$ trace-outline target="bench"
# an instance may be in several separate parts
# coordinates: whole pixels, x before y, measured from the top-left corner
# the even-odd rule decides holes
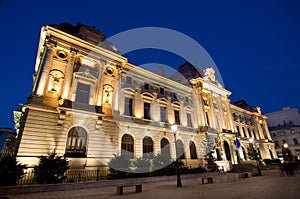
[[[202,184],[209,184],[213,183],[213,178],[211,177],[205,177],[203,178],[202,179]]]
[[[123,189],[124,187],[135,186],[136,187],[136,191],[135,192],[137,193],[142,192],[142,184],[130,184],[128,185],[117,185],[117,195],[123,195]]]
[[[239,177],[240,178],[242,179],[249,178],[249,177],[248,173],[241,173]]]

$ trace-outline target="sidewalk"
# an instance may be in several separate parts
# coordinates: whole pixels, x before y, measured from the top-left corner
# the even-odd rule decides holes
[[[300,185],[300,174],[291,177],[285,176],[280,176],[280,172],[276,170],[269,171],[263,171],[263,176],[257,177],[253,177],[233,182],[209,184],[201,184],[201,179],[197,178],[193,179],[183,179],[182,181],[183,187],[179,188],[176,187],[176,181],[171,181],[151,183],[147,183],[143,184],[143,190],[140,194],[134,192],[135,187],[124,187],[124,195],[116,195],[116,186],[110,187],[105,187],[89,189],[81,189],[77,190],[61,191],[38,193],[11,195],[9,199],[67,199],[65,198],[80,199],[106,199],[110,198],[119,199],[146,199],[150,198],[169,199],[182,199],[186,198],[191,199],[197,198],[214,199],[222,198],[223,199],[234,199],[241,198],[246,199],[255,198],[268,199],[266,198],[279,199],[286,198],[290,199],[299,198],[300,194],[299,183]]]

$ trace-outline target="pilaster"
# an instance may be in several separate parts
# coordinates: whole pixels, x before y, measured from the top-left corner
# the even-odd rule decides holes
[[[75,55],[77,50],[73,49],[71,49],[70,52],[70,57],[68,61],[67,68],[65,74],[64,82],[63,85],[63,89],[62,98],[65,99],[70,99],[70,93],[73,74],[74,62]]]
[[[38,79],[37,83],[36,81],[37,87],[37,88],[35,92],[36,94],[41,96],[44,95],[44,94],[47,84],[49,76],[50,68],[52,61],[52,59],[54,48],[57,45],[53,42],[47,41],[45,49],[45,56],[40,69],[40,73]]]

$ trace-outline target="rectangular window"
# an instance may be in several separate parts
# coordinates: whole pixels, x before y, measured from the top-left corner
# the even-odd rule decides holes
[[[189,113],[187,113],[187,125],[188,127],[192,127],[192,121],[191,114]]]
[[[298,145],[298,140],[295,138],[293,138],[293,141],[295,145]]]
[[[167,121],[166,114],[166,107],[162,106],[160,106],[160,114],[161,122],[166,122]]]
[[[282,144],[285,144],[286,142],[286,140],[282,140]]]
[[[250,131],[250,128],[248,128],[248,133],[251,138],[255,139],[254,136],[253,132]]]
[[[132,84],[132,78],[128,76],[126,78],[126,83],[128,84]]]
[[[159,89],[160,94],[164,95],[164,88],[161,88],[160,86],[160,91]]]
[[[239,126],[237,126],[237,131],[239,136],[241,136]]]
[[[258,140],[259,140],[259,137],[257,137],[254,129],[252,129],[253,134],[255,139]]]
[[[146,119],[150,120],[151,118],[150,110],[150,106],[151,104],[147,102],[144,102],[144,119]]]
[[[144,84],[144,89],[149,90],[149,84]]]
[[[246,128],[242,127],[243,134],[246,135],[245,129]],[[250,135],[246,136],[249,137],[249,136]]]
[[[174,110],[175,124],[181,125],[180,124],[180,114],[179,110]]]
[[[204,112],[206,113],[206,116],[207,124],[210,125],[208,112]]]
[[[172,92],[172,98],[174,99],[178,99],[176,93]]]
[[[79,82],[78,82],[77,86],[76,97],[76,102],[88,104],[89,102],[90,89],[90,85],[83,84]]]
[[[186,95],[185,100],[186,101],[184,102],[189,103],[189,99]]]
[[[132,98],[125,97],[125,102],[124,107],[125,105],[124,110],[124,115],[131,116],[133,116],[132,111]]]

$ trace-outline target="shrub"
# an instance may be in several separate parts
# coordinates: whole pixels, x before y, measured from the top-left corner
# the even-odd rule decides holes
[[[14,156],[9,155],[7,156],[3,156],[0,160],[0,186],[2,186],[15,185],[18,179],[21,179],[24,174],[24,169],[26,169],[26,165],[18,163],[18,162]]]
[[[133,163],[133,165],[135,168],[134,172],[137,173],[148,173],[150,172],[150,168],[151,164],[149,160],[147,159],[140,158],[136,159]]]
[[[124,156],[118,156],[114,154],[114,156],[108,164],[110,173],[109,178],[115,179],[118,178],[126,178],[128,175],[129,170],[130,172],[130,167],[131,163],[129,159]]]
[[[66,178],[65,173],[69,168],[69,163],[67,159],[61,156],[58,156],[57,153],[53,152],[46,156],[40,156],[40,160],[38,165],[34,167],[35,181],[38,183],[49,183],[47,184],[54,183],[59,183],[63,182]]]
[[[205,159],[207,162],[207,169],[208,171],[217,172],[219,171],[218,166],[215,162],[216,160],[214,156],[212,155],[213,153],[213,151],[209,152],[206,156]]]

